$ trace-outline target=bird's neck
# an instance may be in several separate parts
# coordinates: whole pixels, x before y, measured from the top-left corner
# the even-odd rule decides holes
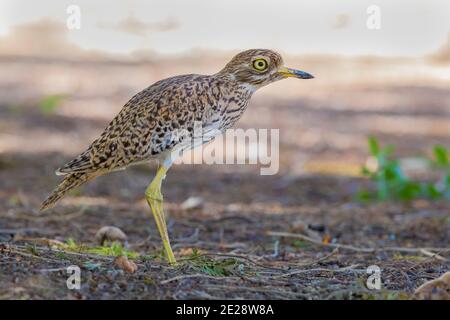
[[[249,83],[238,81],[234,75],[234,74],[221,71],[213,76],[216,77],[216,78],[226,82],[229,84],[233,91],[244,92],[250,97],[258,88],[253,85]]]

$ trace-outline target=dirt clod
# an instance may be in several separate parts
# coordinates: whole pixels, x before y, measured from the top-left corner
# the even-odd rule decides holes
[[[138,269],[137,265],[132,261],[129,260],[126,256],[122,255],[115,258],[114,263],[116,266],[125,271],[125,272],[132,273],[136,272]]]

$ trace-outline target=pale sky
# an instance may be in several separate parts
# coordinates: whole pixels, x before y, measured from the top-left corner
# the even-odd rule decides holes
[[[257,1],[231,0],[218,1],[210,0],[136,0],[122,1],[100,0],[40,0],[36,1],[14,0],[0,0],[0,37],[8,35],[17,25],[32,23],[46,18],[61,22],[64,28],[67,17],[66,9],[71,3],[81,7],[81,30],[66,30],[70,41],[86,49],[97,49],[114,53],[128,53],[138,49],[151,49],[161,53],[181,53],[194,48],[233,50],[255,47],[272,48],[291,53],[318,53],[356,55],[367,54],[406,56],[418,56],[435,51],[444,43],[450,32],[450,1],[446,0],[345,0],[261,0]],[[381,8],[381,30],[370,30],[366,27],[367,7],[374,4]]]

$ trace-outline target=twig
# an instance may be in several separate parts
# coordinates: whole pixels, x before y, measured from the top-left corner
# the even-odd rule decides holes
[[[226,249],[245,248],[246,248],[246,244],[238,242],[232,243],[225,243],[213,242],[197,241],[199,242],[191,243],[181,243],[181,242],[173,244],[172,247],[173,249],[180,248],[192,247],[209,248],[215,248],[217,247]]]
[[[77,218],[81,216],[86,212],[86,208],[81,209],[75,212],[63,215],[38,216],[34,216],[25,214],[16,214],[15,218],[29,220],[37,222],[61,221],[66,221],[71,220]]]
[[[270,278],[275,278],[288,277],[293,275],[305,273],[322,272],[330,272],[335,273],[351,271],[356,272],[364,272],[367,270],[363,270],[353,269],[359,266],[358,264],[355,265],[353,265],[337,269],[318,268],[310,269],[306,269],[298,270],[283,274],[279,275],[270,276]]]
[[[116,258],[111,256],[98,255],[85,253],[83,253],[75,252],[56,249],[50,249],[46,247],[33,247],[34,249],[47,252],[50,253],[54,252],[59,253],[63,253],[69,255],[78,256],[86,258],[88,258],[112,261]],[[24,249],[28,248],[26,246],[16,245],[15,246],[15,247]]]
[[[308,299],[310,297],[306,295],[301,293],[299,293],[290,291],[286,291],[278,289],[269,288],[245,287],[243,286],[235,287],[227,285],[208,285],[209,290],[210,289],[214,289],[225,290],[228,292],[230,290],[241,290],[257,292],[264,293],[271,293],[289,296],[291,297]]]
[[[46,245],[49,247],[56,246],[64,246],[64,243],[58,240],[50,239],[42,237],[40,238],[34,238],[20,237],[16,237],[18,238],[13,240],[16,242],[22,242],[33,243],[37,243],[41,244]]]
[[[40,231],[40,229],[36,228],[20,228],[18,229],[0,229],[0,234],[10,234],[14,235],[21,232],[27,232],[36,231]]]
[[[175,281],[191,278],[204,278],[217,280],[226,278],[227,279],[240,279],[236,277],[219,277],[211,276],[203,274],[191,274],[189,275],[184,275],[176,276],[172,278],[165,280],[161,281],[160,284],[166,284]]]
[[[213,219],[206,222],[213,223],[219,223],[228,220],[241,220],[248,223],[255,223],[255,221],[250,218],[244,216],[236,215],[231,215],[223,217],[215,219]]]
[[[408,271],[413,269],[435,258],[439,260],[446,261],[448,261],[449,260],[441,256],[440,255],[441,251],[436,253],[435,254],[424,249],[422,252],[424,254],[428,256],[429,257],[424,259],[424,260],[417,263],[416,263],[408,269]]]
[[[66,271],[67,269],[67,267],[63,267],[59,268],[55,268],[47,269],[41,269],[38,270],[36,271],[44,273],[49,272],[53,272]]]
[[[21,250],[15,250],[10,248],[7,252],[9,253],[16,254],[23,256],[28,258],[41,260],[49,262],[54,262],[58,260],[56,260],[47,258],[35,255],[20,251]]]
[[[394,247],[381,247],[377,248],[357,247],[350,245],[339,244],[331,243],[324,243],[304,235],[285,232],[268,231],[266,234],[272,236],[299,238],[321,246],[327,247],[331,247],[341,249],[345,249],[360,252],[370,253],[384,251],[395,251],[399,252],[420,253],[424,254],[424,251],[433,254],[429,251],[437,251],[441,253],[450,251],[450,248],[432,248],[428,247],[424,248],[416,248]]]
[[[431,251],[436,251],[440,253],[449,252],[450,252],[450,248],[427,247],[421,248],[416,248],[396,247],[381,247],[379,248],[375,248],[374,250],[378,252],[383,251],[396,251],[400,252],[417,253],[421,253],[427,255],[432,254]],[[428,251],[428,254],[425,254],[426,251]]]
[[[328,254],[318,259],[311,262],[305,263],[295,263],[294,265],[297,267],[304,267],[318,264],[318,263],[326,260],[335,255],[339,252],[338,248],[335,248]]]
[[[327,247],[332,247],[342,249],[346,249],[361,252],[374,252],[374,248],[360,248],[349,245],[345,245],[329,243],[327,244],[320,241],[314,239],[305,235],[285,232],[268,231],[266,234],[272,236],[286,237],[297,238],[311,242],[315,244]]]
[[[284,269],[267,266],[264,265],[257,262],[246,256],[232,254],[212,253],[204,253],[192,258],[184,259],[179,261],[186,261],[193,260],[199,257],[204,256],[213,256],[228,257],[233,258],[242,259],[246,260],[255,265],[266,269],[269,269],[283,272],[287,270]]]
[[[435,258],[442,261],[446,261],[449,260],[439,255],[441,252],[442,251],[435,253],[431,252],[426,249],[421,249],[421,253],[423,253],[425,255],[429,256],[431,258]]]

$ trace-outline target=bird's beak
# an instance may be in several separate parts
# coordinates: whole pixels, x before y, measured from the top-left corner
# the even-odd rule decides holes
[[[314,78],[314,76],[306,72],[299,70],[289,68],[285,67],[281,67],[278,71],[279,75],[280,73],[284,78],[293,77],[301,79],[310,79]]]

